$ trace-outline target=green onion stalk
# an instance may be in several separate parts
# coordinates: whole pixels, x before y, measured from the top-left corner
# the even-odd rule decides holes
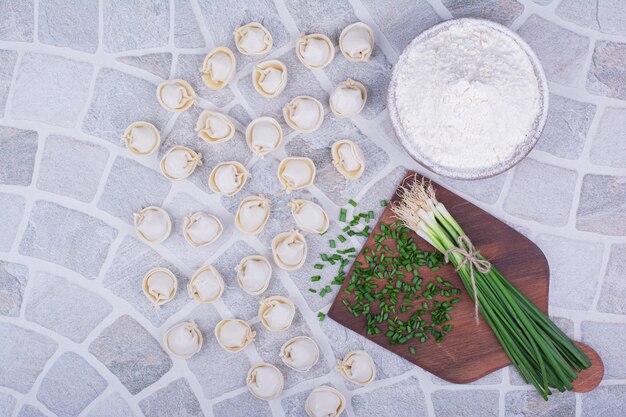
[[[468,293],[474,298],[475,306],[492,329],[512,363],[526,383],[531,383],[546,401],[553,387],[561,392],[572,389],[572,383],[577,377],[577,372],[590,367],[591,361],[559,328],[513,285],[475,249],[459,225],[442,203],[436,200],[434,190],[429,181],[421,181],[416,177],[410,185],[400,187],[400,200],[391,209],[402,222],[439,251],[455,266]]]

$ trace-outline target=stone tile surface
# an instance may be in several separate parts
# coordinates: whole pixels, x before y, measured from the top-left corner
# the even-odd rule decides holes
[[[582,415],[598,415],[604,417],[621,417],[626,406],[626,385],[616,385],[614,386],[601,386],[584,396],[582,402]]]
[[[93,329],[112,311],[112,305],[96,294],[62,278],[45,272],[38,272],[32,281],[33,289],[30,293],[25,311],[25,318],[64,336],[77,343],[82,342]]]
[[[185,48],[204,47],[205,45],[204,39],[200,30],[199,24],[194,14],[190,4],[190,0],[175,0],[175,13],[174,17],[175,21],[174,34],[174,42],[176,47]]]
[[[140,401],[139,405],[143,412],[146,416],[163,417],[167,417],[175,415],[181,417],[189,417],[204,416],[198,400],[192,391],[187,381],[183,378],[179,378],[168,385]]]
[[[135,56],[133,55],[120,57],[116,59],[125,64],[142,69],[164,79],[168,79],[170,73],[172,61],[172,53],[152,53],[148,54]]]
[[[600,120],[599,125],[590,150],[590,161],[595,164],[620,168],[626,168],[626,132],[623,128],[626,123],[626,110],[622,108],[606,107]]]
[[[25,205],[25,200],[22,196],[4,193],[0,193],[0,212],[2,213],[2,217],[0,220],[0,227],[3,232],[0,236],[0,251],[7,252],[10,250],[12,245],[15,240],[19,225],[23,217]]]
[[[440,417],[453,416],[481,416],[485,417],[498,415],[498,401],[499,395],[498,391],[484,390],[470,390],[456,391],[440,390],[432,393],[431,397],[435,412],[435,416]]]
[[[624,379],[626,375],[626,364],[623,359],[623,347],[626,342],[626,323],[602,323],[590,321],[583,321],[581,325],[582,336],[582,342],[587,344],[593,348],[601,357],[604,364],[605,372],[605,378],[610,379]]]
[[[87,417],[131,417],[136,416],[128,404],[119,393],[113,393],[98,400],[94,407],[93,406],[87,415]]]
[[[0,117],[3,116],[12,79],[14,70],[18,55],[16,51],[8,50],[0,50]]]
[[[7,41],[33,42],[34,14],[34,0],[7,0],[0,3],[0,14],[3,18],[0,23],[0,40]]]
[[[0,331],[3,341],[0,345],[0,386],[7,387],[23,394],[27,393],[32,387],[45,365],[59,345],[50,338],[34,331],[0,321]]]
[[[577,173],[574,171],[549,165],[527,158],[515,167],[513,179],[509,193],[504,202],[504,210],[515,216],[545,224],[557,226],[564,226],[567,222],[572,202]]]
[[[88,405],[106,389],[107,383],[101,375],[79,355],[73,352],[66,352],[58,358],[43,379],[36,398],[56,415],[62,417],[78,416],[84,408]]]
[[[539,395],[535,392],[529,391],[512,391],[505,394],[505,417],[522,417],[526,416],[547,417],[566,417],[575,415],[576,403],[574,393],[554,393],[547,402]]]
[[[355,395],[352,399],[352,407],[357,415],[376,415],[421,416],[427,416],[428,414],[425,403],[425,399],[418,379],[414,377],[366,394]]]
[[[590,231],[608,235],[626,235],[626,199],[622,197],[626,194],[626,176],[621,177],[587,174],[583,179],[579,205],[577,212],[576,226],[579,230]]]
[[[18,417],[46,417],[46,415],[42,413],[39,409],[27,404],[25,404],[20,410],[18,414]]]
[[[98,49],[98,0],[83,0],[77,8],[76,3],[66,0],[44,0],[38,3],[38,38],[41,43],[62,47],[67,47],[86,52],[93,53]],[[91,24],[82,24],[89,21]]]
[[[66,136],[51,135],[46,138],[40,168],[40,174],[36,184],[39,189],[61,195],[71,197],[83,202],[89,202],[94,198],[110,153],[104,148],[91,142],[77,140]]]
[[[36,201],[33,207],[25,233],[19,248],[20,254],[39,258],[65,267],[82,275],[88,279],[94,279],[98,274],[106,256],[110,245],[117,235],[117,230],[100,220],[78,211],[64,207],[54,203],[42,201]]]
[[[107,367],[112,374],[116,376],[131,394],[135,395],[158,380],[172,368],[172,361],[154,337],[140,324],[130,316],[125,315],[120,317],[102,332],[89,346],[89,352]]]
[[[563,0],[557,7],[555,11],[556,15],[575,24],[601,32],[613,34],[626,35],[626,12],[619,0],[595,0],[591,1],[581,0]]]
[[[139,0],[104,0],[103,5],[103,31],[104,35],[103,45],[106,52],[115,52],[163,46],[167,44],[169,36],[169,8],[168,3],[160,0],[151,0],[147,3]]]
[[[41,122],[63,127],[72,127],[76,125],[80,113],[86,103],[93,71],[93,64],[77,61],[52,55],[35,53],[26,53],[22,58],[18,67],[18,74],[15,81],[14,91],[11,103],[11,118]],[[39,104],[33,107],[34,102]]]
[[[519,2],[515,0],[497,0],[488,2],[477,0],[443,0],[442,2],[455,18],[465,17],[482,18],[494,21],[502,24],[508,26],[519,17],[524,10],[524,6]]]
[[[626,42],[622,43],[606,41],[597,41],[595,45],[592,57],[592,62],[587,75],[587,89],[590,93],[610,97],[618,98],[623,100],[626,99],[626,70],[622,65],[626,57]]]
[[[213,407],[213,415],[216,417],[229,417],[234,415],[262,417],[268,417],[273,415],[267,401],[261,400],[255,397],[249,392],[247,391],[232,398],[227,399],[217,403]]]
[[[34,168],[35,158],[38,146],[38,133],[34,131],[28,130],[17,129],[9,127],[0,126],[0,184],[15,185],[25,186],[30,184]]]
[[[626,244],[616,244],[611,246],[609,259],[598,304],[598,309],[604,312],[620,314],[626,314],[626,283],[623,278],[626,274]]]
[[[0,415],[8,416],[12,415],[12,414],[17,402],[16,398],[9,394],[5,393],[0,393]]]

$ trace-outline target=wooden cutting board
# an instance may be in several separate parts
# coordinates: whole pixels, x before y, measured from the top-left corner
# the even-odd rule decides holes
[[[440,270],[434,272],[423,266],[419,271],[424,280],[422,287],[438,275],[463,291],[451,315],[453,330],[446,334],[442,342],[436,343],[432,338],[424,343],[412,340],[403,345],[391,346],[384,334],[386,329],[381,325],[381,333],[377,335],[366,335],[364,317],[354,317],[340,301],[345,298],[350,301],[352,296],[342,293],[354,272],[351,268],[329,311],[328,316],[350,329],[441,378],[454,383],[470,383],[511,363],[489,326],[482,318],[477,326],[474,320],[474,305],[453,266],[442,264]],[[503,274],[512,283],[546,314],[548,309],[549,267],[545,256],[535,244],[515,230],[466,200],[433,182],[438,200],[443,203],[482,254],[496,266]],[[589,391],[599,384],[603,375],[602,361],[592,349],[584,347],[592,362],[592,367],[580,373],[574,390]],[[373,235],[380,232],[381,221],[387,224],[396,222],[389,204],[363,247],[373,248],[375,243]],[[411,236],[416,240],[419,248],[428,251],[436,250],[412,231]],[[405,181],[408,185],[416,173],[408,171]],[[362,251],[355,260],[366,263]],[[393,202],[399,199],[397,193],[388,201]],[[409,353],[409,345],[415,348],[415,355]],[[415,302],[420,304],[424,300],[420,299]]]

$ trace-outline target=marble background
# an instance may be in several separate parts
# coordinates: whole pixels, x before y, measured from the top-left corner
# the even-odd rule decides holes
[[[303,401],[313,387],[326,383],[337,387],[347,396],[346,416],[622,416],[626,407],[626,37],[626,9],[622,0],[345,0],[319,1],[295,0],[226,1],[182,0],[0,0],[0,412],[0,416],[304,416]],[[274,234],[293,226],[275,176],[277,161],[287,155],[309,155],[318,166],[318,179],[312,189],[297,194],[317,199],[334,219],[349,197],[360,201],[360,208],[380,210],[378,201],[391,193],[406,168],[420,169],[404,155],[392,134],[385,109],[386,87],[392,66],[405,45],[419,32],[443,20],[463,16],[485,17],[511,27],[527,40],[542,61],[550,83],[550,115],[537,149],[513,170],[490,179],[471,182],[440,180],[539,243],[551,265],[550,313],[567,333],[593,346],[603,357],[607,371],[601,386],[589,394],[556,394],[546,403],[508,367],[469,385],[450,385],[327,320],[318,322],[317,311],[326,311],[332,298],[308,293],[311,264],[295,273],[276,272],[268,294],[288,294],[298,305],[298,315],[289,334],[268,334],[256,320],[257,297],[245,296],[234,281],[232,269],[241,257],[256,252],[268,255],[268,243]],[[263,161],[253,158],[243,142],[242,130],[252,118],[264,114],[280,118],[280,108],[294,96],[306,93],[326,102],[333,85],[349,76],[364,83],[369,93],[365,110],[351,121],[329,117],[317,133],[302,137],[285,126],[285,146]],[[204,88],[197,73],[205,54],[216,45],[233,46],[233,28],[256,19],[270,29],[275,41],[270,56],[286,62],[290,78],[285,92],[275,100],[264,99],[251,88],[250,73],[254,58],[238,56],[237,78],[217,94]],[[292,47],[299,32],[321,31],[335,40],[343,27],[361,19],[375,30],[376,48],[369,64],[352,64],[339,55],[323,72],[309,72],[297,61]],[[321,346],[322,361],[309,373],[287,372],[284,396],[268,403],[251,397],[243,383],[250,364],[263,360],[279,364],[277,353],[282,342],[295,334],[310,334]],[[207,306],[190,301],[181,290],[175,300],[155,311],[142,294],[139,283],[145,272],[156,265],[172,268],[184,286],[193,271],[209,261],[223,273],[228,287],[220,303]],[[266,231],[257,238],[246,238],[232,227],[233,210],[243,196],[261,191],[272,199],[274,210]],[[182,216],[201,209],[217,214],[227,226],[219,245],[192,251],[179,234]],[[170,359],[161,346],[162,335],[172,324],[193,317],[208,337],[202,351],[189,361]],[[150,248],[135,238],[131,214],[147,205],[163,205],[174,218],[174,234],[164,243]],[[254,175],[242,194],[231,199],[212,195],[205,182],[214,164],[231,158],[246,164]],[[360,181],[348,184],[335,173],[329,162],[329,145],[338,138],[356,139],[367,155],[368,167]],[[189,180],[170,184],[157,170],[158,157],[173,144],[186,144],[203,153],[204,164]],[[218,108],[235,118],[239,132],[231,142],[211,147],[196,139],[193,129],[200,108]],[[147,159],[133,158],[119,142],[122,130],[137,119],[151,121],[163,132],[161,154]],[[345,383],[333,369],[337,360],[354,347],[370,350],[379,369],[379,378],[365,389]],[[217,320],[233,316],[249,320],[258,333],[256,344],[237,354],[225,353],[210,336]],[[174,76],[189,80],[201,97],[199,107],[180,114],[166,113],[155,100],[155,86]],[[326,238],[309,237],[311,255],[326,249]]]

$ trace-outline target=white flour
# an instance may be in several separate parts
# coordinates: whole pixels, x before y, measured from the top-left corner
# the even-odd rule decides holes
[[[441,166],[459,169],[476,169],[492,166],[512,156],[518,146],[526,139],[540,110],[540,94],[537,80],[529,57],[511,37],[495,29],[473,22],[466,22],[449,28],[416,45],[408,53],[406,64],[398,72],[396,96],[396,104],[400,120],[408,137],[414,144],[416,150],[433,163]]]

